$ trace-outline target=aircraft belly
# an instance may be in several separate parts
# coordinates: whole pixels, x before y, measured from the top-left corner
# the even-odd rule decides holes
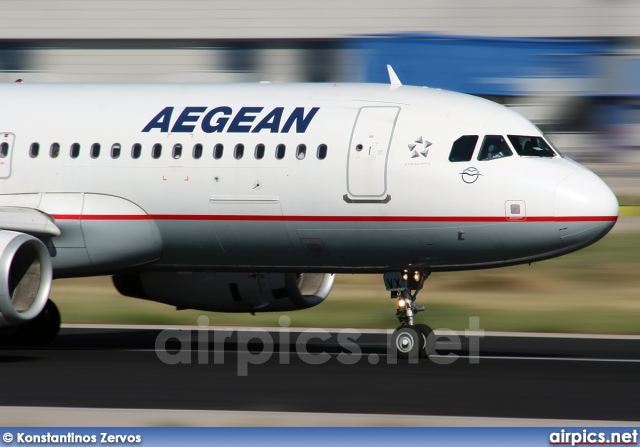
[[[65,276],[102,274],[124,269],[158,260],[162,252],[162,241],[154,222],[143,210],[131,201],[112,195],[74,193],[68,194],[51,193],[43,195],[41,209],[54,217],[61,232],[60,236],[48,238],[44,241],[51,254],[55,276]]]
[[[87,246],[87,251],[93,268],[97,270],[108,270],[134,266],[151,262],[160,258],[162,251],[162,245],[156,228],[151,220],[115,220],[111,221],[83,220],[82,226]]]
[[[86,242],[86,247],[79,247],[57,246],[57,238],[50,238],[45,242],[50,252],[55,274],[59,277],[89,274],[105,274],[158,260],[162,253],[162,243],[152,221],[146,220],[82,220],[82,232],[73,227],[74,231],[81,234]],[[61,225],[63,233],[66,229]],[[67,231],[67,235],[72,232]]]
[[[161,263],[174,264],[208,264],[214,260],[218,262],[224,258],[224,252],[217,237],[215,229],[215,223],[210,221],[156,220],[156,225],[163,241],[163,251]]]
[[[607,222],[558,222],[558,226],[560,238],[565,247],[577,249],[583,246],[593,243],[603,237],[609,232],[613,225],[613,223],[609,221]]]
[[[81,229],[81,223],[79,219],[75,219],[71,220],[56,220],[56,226],[60,229],[61,235],[51,239],[52,245],[59,249],[66,248],[85,248],[86,244]]]
[[[403,226],[391,226],[384,223],[364,225],[360,223],[338,224],[326,224],[320,229],[316,224],[315,228],[298,226],[296,230],[299,243],[299,249],[307,262],[328,263],[335,265],[343,264],[356,267],[361,266],[389,266],[395,268],[404,268],[407,264],[430,263],[436,260],[435,234],[433,229],[413,225]]]
[[[80,275],[91,274],[93,270],[86,248],[77,248],[65,247],[59,248],[51,245],[50,240],[44,241],[50,253],[55,278],[79,276]]]
[[[162,264],[181,265],[215,266],[222,265],[281,265],[291,260],[291,245],[283,222],[271,221],[197,220],[167,220],[156,221],[159,230],[163,240]]]
[[[282,222],[258,221],[231,221],[191,222],[159,221],[158,225],[164,241],[164,251],[162,263],[166,265],[233,266],[240,268],[290,266],[298,265],[306,269],[315,267],[360,268],[396,269],[411,266],[431,267],[493,264],[537,256],[563,249],[563,244],[557,234],[557,225],[553,222],[501,222],[497,223],[469,222],[458,224],[447,222],[416,223],[406,222],[401,224],[348,222],[288,222],[290,238],[282,232]]]
[[[290,240],[286,230],[285,222],[279,221],[262,221],[258,222],[244,221],[237,221],[233,222],[220,222],[217,230],[226,259],[243,261],[260,264],[268,263],[281,265],[291,260],[292,253]]]
[[[545,253],[551,253],[564,248],[558,236],[555,222],[502,222],[500,223],[466,223],[462,225],[451,225],[438,229],[438,235],[439,253],[441,254],[441,264],[449,266],[462,265],[477,265],[503,263],[507,264],[514,260],[541,256]]]
[[[383,223],[363,227],[359,225],[329,224],[322,228],[304,228],[298,224],[297,234],[308,264],[312,258],[320,265],[324,264],[361,266],[386,265],[392,268],[403,268],[409,266],[421,266],[426,269],[442,266],[495,264],[512,260],[538,256],[542,253],[551,253],[563,248],[554,222],[501,222],[497,223],[469,222],[458,224],[447,222],[432,222],[427,225],[423,223],[405,223],[392,226]]]

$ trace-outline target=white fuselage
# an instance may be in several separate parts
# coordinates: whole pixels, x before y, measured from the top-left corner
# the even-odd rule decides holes
[[[0,207],[35,208],[53,217],[61,235],[40,235],[50,249],[55,276],[105,274],[130,270],[191,270],[331,272],[348,271],[379,272],[413,267],[428,271],[491,267],[536,261],[572,251],[599,240],[614,225],[618,211],[616,198],[599,178],[575,162],[562,157],[518,156],[508,135],[541,136],[540,131],[522,116],[490,101],[451,92],[406,86],[330,84],[140,85],[46,85],[10,84],[0,87],[4,107],[0,112],[0,131],[10,148],[0,167]],[[478,160],[485,135],[503,136],[510,146],[512,156]],[[449,161],[454,142],[464,135],[479,137],[470,161]],[[221,157],[214,158],[214,147],[223,145]],[[132,156],[136,143],[141,146],[139,159]],[[241,158],[237,146],[244,145]]]

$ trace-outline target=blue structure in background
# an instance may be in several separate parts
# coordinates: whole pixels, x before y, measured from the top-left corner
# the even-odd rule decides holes
[[[351,46],[359,51],[362,58],[367,82],[388,83],[386,64],[391,64],[404,84],[426,86],[482,95],[527,95],[526,91],[519,90],[521,83],[508,81],[527,78],[594,78],[598,76],[598,56],[612,51],[614,42],[603,40],[585,40],[506,38],[494,38],[414,34],[390,34],[386,35],[366,36],[351,40]]]

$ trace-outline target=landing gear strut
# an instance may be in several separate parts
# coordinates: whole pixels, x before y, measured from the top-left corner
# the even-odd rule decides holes
[[[59,311],[57,307],[53,301],[48,300],[44,308],[39,315],[32,320],[20,326],[5,328],[0,332],[0,345],[29,346],[44,346],[50,344],[56,337],[60,329],[61,319]]]
[[[433,350],[433,338],[429,336],[433,331],[429,326],[422,324],[414,324],[414,318],[417,313],[425,310],[425,306],[416,306],[417,293],[422,289],[425,281],[430,273],[421,271],[410,272],[406,270],[402,272],[389,272],[384,274],[384,279],[387,290],[391,292],[391,298],[397,300],[398,307],[396,315],[401,324],[394,332],[392,336],[392,347],[399,358],[408,358],[427,357]]]

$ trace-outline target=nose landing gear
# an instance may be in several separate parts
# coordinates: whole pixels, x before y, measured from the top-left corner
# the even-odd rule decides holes
[[[422,289],[425,281],[429,277],[429,272],[414,272],[404,271],[402,272],[389,272],[384,274],[384,279],[387,290],[391,292],[391,298],[397,300],[398,307],[396,315],[401,324],[392,334],[391,347],[399,358],[409,358],[428,357],[434,350],[434,343],[431,329],[428,325],[414,323],[414,318],[417,313],[425,310],[425,306],[416,306],[417,293]]]

